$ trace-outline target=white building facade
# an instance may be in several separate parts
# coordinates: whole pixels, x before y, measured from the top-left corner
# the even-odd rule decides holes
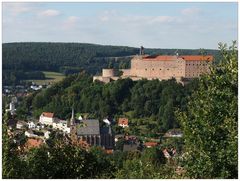
[[[39,121],[41,124],[52,125],[53,125],[54,119],[55,121],[54,117],[54,113],[47,112],[43,112],[40,116]]]

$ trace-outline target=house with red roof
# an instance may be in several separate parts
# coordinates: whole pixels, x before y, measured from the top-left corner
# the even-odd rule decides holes
[[[159,144],[156,142],[145,142],[144,145],[145,147],[149,148],[157,146]]]
[[[128,118],[119,118],[118,121],[118,126],[120,126],[124,128],[129,126],[128,123]]]
[[[54,113],[48,112],[43,112],[40,116],[39,121],[41,124],[52,125],[53,125],[54,119],[55,121],[54,117]]]

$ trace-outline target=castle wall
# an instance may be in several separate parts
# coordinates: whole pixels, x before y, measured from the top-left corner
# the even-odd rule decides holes
[[[123,75],[122,73],[123,78],[125,76],[131,76],[132,74],[131,73],[131,69],[120,69],[120,71],[122,71]]]
[[[212,62],[205,61],[201,60],[202,61],[198,61],[192,60],[194,61],[185,61],[185,68],[186,66],[185,72],[186,78],[191,78],[198,77],[202,74],[211,72],[210,71],[209,66]]]
[[[114,69],[102,69],[102,76],[105,77],[111,77],[115,76],[115,72]]]
[[[137,59],[133,59],[131,63],[131,72],[132,76],[137,76],[145,78],[153,79],[156,78],[165,79],[169,79],[173,77],[181,77],[185,76],[185,61],[181,61],[180,59],[170,60],[163,60],[159,61],[153,60]]]
[[[208,66],[212,64],[213,56],[195,56],[197,55],[189,56],[160,56],[154,57],[144,55],[136,56],[131,60],[131,69],[120,69],[123,73],[121,78],[125,78],[129,77],[133,80],[138,80],[144,78],[151,80],[152,79],[156,79],[165,80],[169,79],[174,78],[178,81],[181,81],[181,78],[191,78],[198,77],[202,74],[211,72],[210,71]],[[94,76],[93,81],[98,80],[102,81],[106,83],[110,82],[112,80],[116,80],[120,78],[115,75],[114,69],[102,69],[102,76]]]

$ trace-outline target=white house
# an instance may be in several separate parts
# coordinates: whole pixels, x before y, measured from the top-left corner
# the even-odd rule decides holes
[[[53,123],[53,129],[58,129],[64,131],[62,132],[70,133],[70,127],[67,126],[67,121],[65,120],[55,120]]]
[[[50,135],[51,132],[47,130],[45,130],[43,131],[44,135],[44,138],[49,139]]]
[[[42,89],[42,85],[36,86],[38,85],[31,85],[30,88],[36,91]]]
[[[24,121],[18,121],[16,125],[16,128],[19,129],[24,129],[22,128],[27,127],[27,123]]]
[[[38,137],[38,135],[34,134],[33,131],[29,130],[27,131],[25,131],[25,136],[28,137]]]
[[[30,121],[26,124],[28,124],[28,128],[31,129],[35,129],[36,128],[36,124],[32,121]]]
[[[54,119],[54,113],[47,112],[43,112],[40,116],[39,121],[41,124],[52,125],[53,125]]]
[[[164,137],[182,137],[183,136],[183,132],[179,129],[170,129],[172,130],[168,130],[165,134]]]

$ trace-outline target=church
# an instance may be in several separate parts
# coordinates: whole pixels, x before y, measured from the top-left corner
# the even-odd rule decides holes
[[[100,128],[99,121],[100,120],[94,119],[88,119],[76,120],[74,116],[74,111],[72,108],[72,115],[70,121],[70,136],[73,144],[83,146],[83,147],[98,146],[102,147],[106,149],[113,149],[114,145],[114,136],[112,133],[110,125],[103,127]]]

